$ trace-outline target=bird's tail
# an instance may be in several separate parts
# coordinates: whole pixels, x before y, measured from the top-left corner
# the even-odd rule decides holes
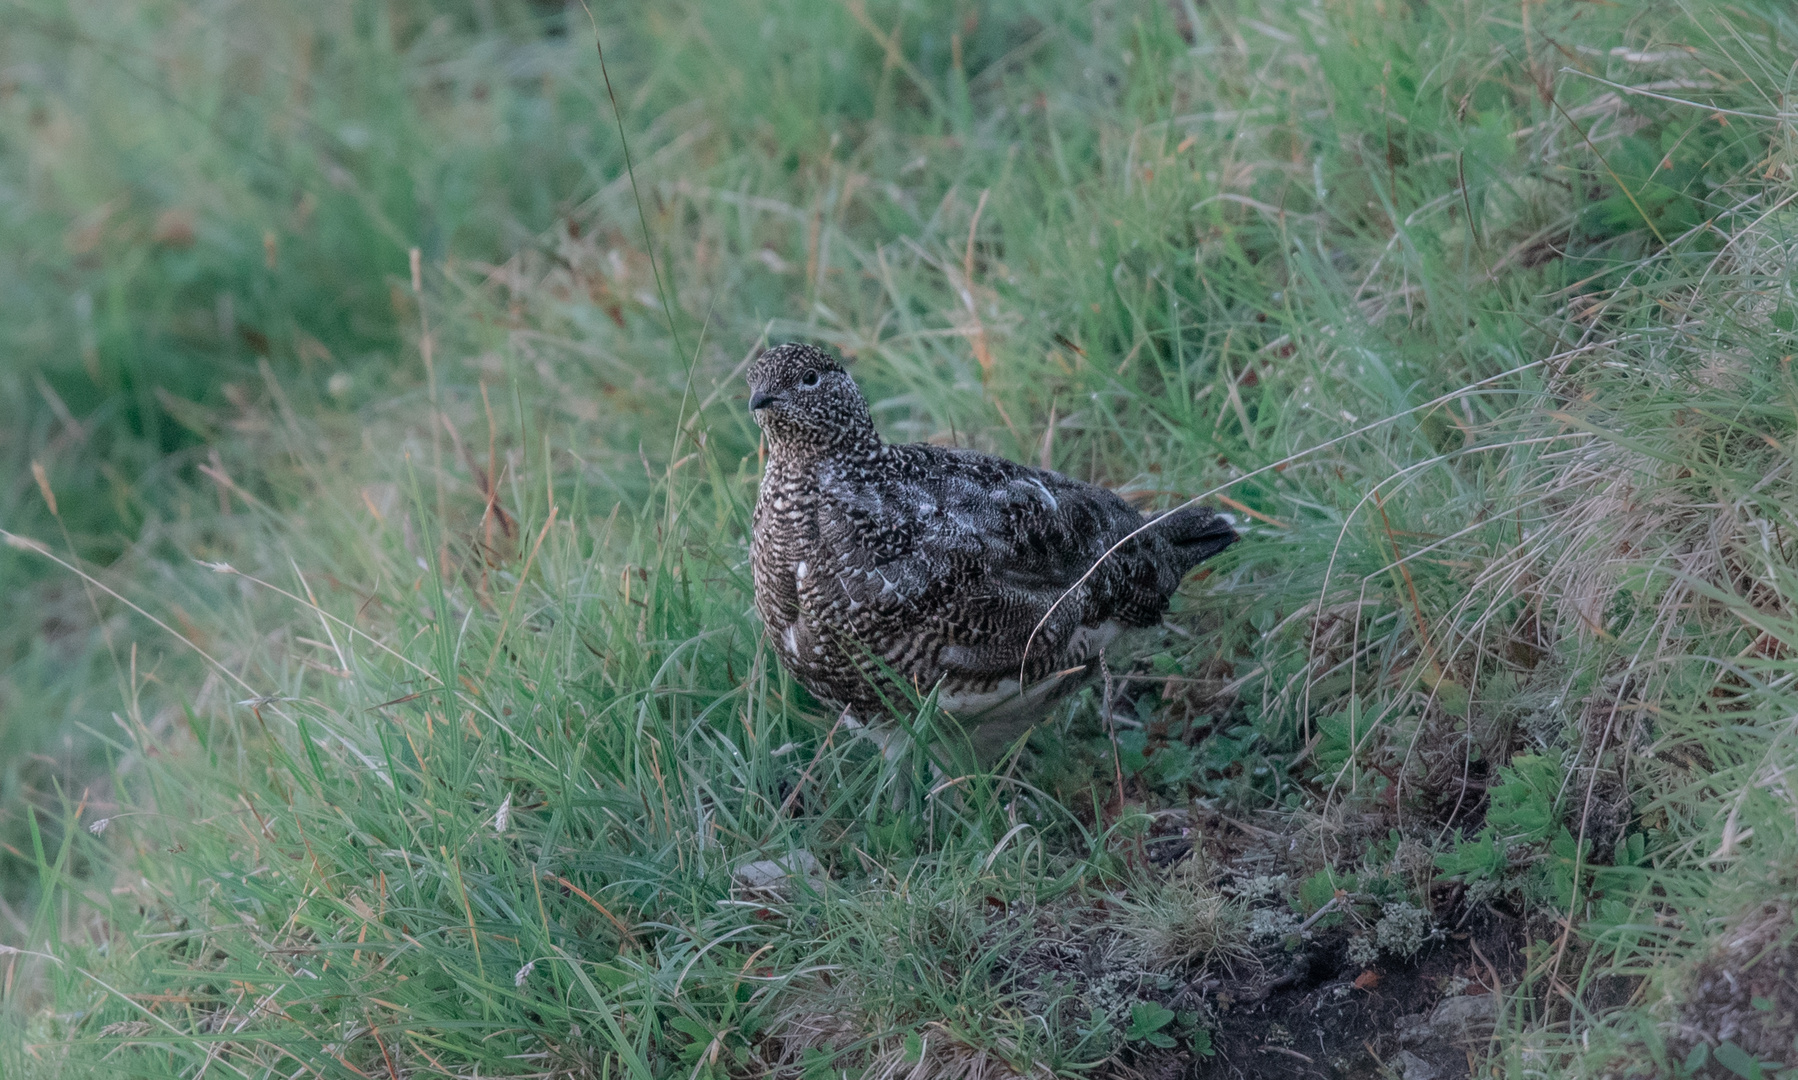
[[[1157,518],[1156,528],[1173,546],[1181,563],[1181,575],[1222,551],[1240,538],[1231,519],[1206,507],[1194,506],[1172,511]]]

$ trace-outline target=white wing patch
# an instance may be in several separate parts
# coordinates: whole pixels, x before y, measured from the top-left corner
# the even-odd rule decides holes
[[[944,710],[960,715],[977,716],[1017,696],[1020,689],[1020,683],[1015,679],[1002,680],[991,690],[979,692],[946,693],[939,696],[938,703]]]
[[[1109,620],[1095,626],[1079,626],[1069,638],[1066,654],[1072,659],[1089,659],[1099,654],[1116,639],[1123,629],[1122,624],[1116,620]]]
[[[1026,476],[1012,480],[1007,486],[991,493],[994,500],[1003,504],[1014,504],[1022,496],[1042,502],[1053,512],[1058,510],[1059,502],[1040,479],[1033,476]]]
[[[974,650],[965,646],[952,644],[942,648],[939,654],[939,660],[943,665],[953,668],[970,668],[974,666],[977,656]]]
[[[1033,683],[1021,692],[1019,682],[1014,679],[1003,679],[990,690],[942,694],[937,701],[943,709],[963,719],[978,719],[981,724],[1002,723],[1040,713],[1046,701],[1065,688],[1063,680],[1078,671],[1059,673]]]

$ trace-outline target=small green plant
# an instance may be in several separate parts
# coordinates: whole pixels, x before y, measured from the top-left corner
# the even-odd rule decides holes
[[[1335,778],[1348,763],[1368,736],[1367,720],[1359,715],[1359,708],[1351,711],[1329,715],[1318,719],[1319,741],[1313,755],[1320,776]]]
[[[1308,916],[1335,901],[1339,892],[1354,892],[1360,888],[1360,878],[1353,874],[1342,874],[1328,867],[1310,875],[1300,882],[1295,900],[1295,908],[1300,914]]]
[[[1141,1002],[1132,1006],[1130,1012],[1130,1023],[1124,1032],[1124,1038],[1130,1042],[1142,1042],[1155,1047],[1166,1049],[1176,1045],[1174,1038],[1164,1030],[1174,1023],[1176,1015],[1174,1011],[1156,1002]]]
[[[1572,836],[1561,822],[1556,806],[1565,775],[1558,752],[1535,755],[1517,755],[1508,766],[1498,768],[1499,782],[1490,789],[1485,827],[1471,839],[1456,829],[1447,850],[1436,855],[1432,863],[1443,874],[1470,884],[1498,883],[1510,866],[1509,850],[1514,847],[1526,848],[1550,840],[1550,854],[1558,863],[1546,873],[1564,885],[1571,886]],[[1556,896],[1567,890],[1550,885]]]
[[[1559,753],[1551,752],[1537,755],[1517,755],[1508,766],[1499,768],[1500,782],[1491,789],[1486,819],[1495,836],[1507,843],[1529,844],[1548,839],[1560,823],[1558,807],[1565,776]]]
[[[924,1044],[921,1036],[916,1031],[908,1031],[905,1035],[903,1041],[903,1060],[909,1063],[921,1062],[924,1051]]]
[[[1732,1041],[1726,1040],[1710,1051],[1710,1058],[1742,1080],[1765,1080],[1773,1075],[1785,1076],[1788,1071],[1776,1063],[1763,1062]]]
[[[1444,875],[1469,883],[1496,880],[1503,874],[1509,864],[1505,851],[1492,829],[1483,830],[1477,837],[1467,838],[1457,828],[1447,850],[1435,856],[1434,865]]]
[[[838,1073],[837,1054],[828,1045],[819,1047],[807,1047],[800,1057],[801,1074],[804,1080],[836,1080]]]
[[[1202,1057],[1212,1057],[1216,1053],[1213,1043],[1212,1032],[1207,1028],[1199,1026],[1195,1015],[1188,1038],[1188,1046],[1195,1053]]]

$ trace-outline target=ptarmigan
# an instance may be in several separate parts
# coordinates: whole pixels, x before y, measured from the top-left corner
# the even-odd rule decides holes
[[[1184,508],[1150,520],[1110,490],[978,452],[923,444],[897,445],[881,441],[862,393],[837,361],[817,348],[791,342],[768,349],[748,372],[752,413],[765,433],[769,454],[753,519],[752,559],[756,604],[784,667],[811,693],[875,730],[909,699],[939,689],[939,704],[976,731],[976,748],[994,746],[989,731],[1009,735],[1040,716],[1047,701],[1083,684],[1108,644],[1124,630],[1157,626],[1185,573],[1238,539],[1228,520],[1204,507]]]

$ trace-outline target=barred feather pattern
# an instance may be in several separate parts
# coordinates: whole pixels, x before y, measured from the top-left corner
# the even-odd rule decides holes
[[[1110,642],[1127,629],[1158,626],[1177,587],[1189,570],[1238,539],[1227,518],[1199,506],[1172,512],[1133,537],[1147,519],[1111,490],[972,450],[882,442],[860,391],[835,358],[810,345],[784,344],[765,351],[748,373],[752,409],[767,438],[769,454],[753,518],[752,563],[757,607],[784,668],[814,695],[865,723],[878,723],[914,695],[940,688],[940,702],[950,711],[974,719],[1041,704],[1082,683]]]

